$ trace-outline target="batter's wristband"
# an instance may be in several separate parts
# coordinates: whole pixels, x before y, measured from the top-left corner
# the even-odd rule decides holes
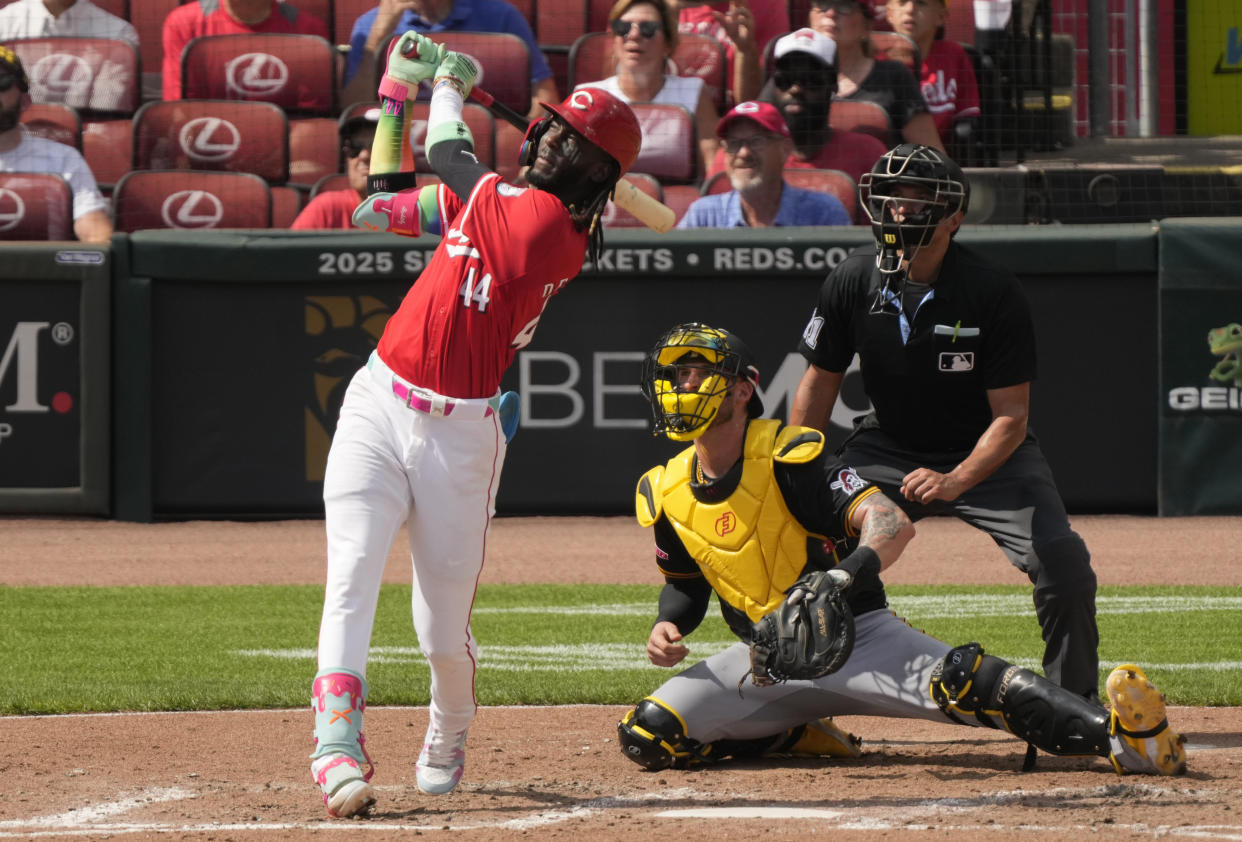
[[[416,186],[416,176],[414,172],[393,172],[389,173],[370,173],[367,178],[367,189],[368,195],[380,192],[396,193]]]
[[[856,581],[861,573],[866,573],[878,575],[881,569],[881,560],[875,551],[868,547],[860,547],[839,563],[838,568],[847,571],[852,577]]]

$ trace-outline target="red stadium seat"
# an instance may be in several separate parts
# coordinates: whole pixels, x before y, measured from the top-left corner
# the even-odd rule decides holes
[[[81,151],[82,147],[82,121],[76,110],[67,105],[48,103],[33,103],[21,113],[20,123],[31,133],[37,136],[57,141]]]
[[[207,100],[152,101],[143,106],[134,118],[133,139],[133,165],[135,169],[150,170],[185,169],[255,173],[274,185],[288,180],[289,165],[287,117],[279,107],[265,102]]]
[[[965,4],[954,4],[950,10],[944,28],[943,39],[973,46],[976,40],[976,30],[973,6]]]
[[[913,40],[903,34],[895,32],[876,32],[871,33],[871,38],[879,57],[902,63],[917,74],[921,60],[917,46]]]
[[[530,111],[531,83],[530,55],[526,43],[515,35],[503,33],[443,31],[434,33],[434,39],[453,51],[467,54],[476,59],[483,69],[480,87],[490,93],[499,102],[524,115]],[[384,68],[381,61],[377,67],[377,85]],[[389,41],[384,53],[388,54],[396,37]]]
[[[66,181],[58,175],[44,173],[0,172],[0,240],[73,240],[72,194]]]
[[[690,181],[696,179],[698,160],[697,138],[693,116],[681,106],[646,103],[633,103],[631,107],[642,128],[643,140],[641,150],[632,168],[633,171],[649,174],[661,180]]]
[[[582,0],[538,0],[535,25],[537,41],[540,45],[568,46],[572,44],[582,35],[591,30],[588,27],[588,7]]]
[[[313,199],[322,192],[338,190],[347,188],[349,185],[348,175],[344,173],[331,173],[320,178],[311,188],[309,198]]]
[[[490,168],[494,168],[495,125],[491,113],[478,103],[466,102],[463,111],[463,120],[470,129],[473,138],[476,158]],[[424,146],[429,108],[429,102],[413,102],[408,104],[411,140],[414,146],[416,172],[430,172],[429,165],[426,159]],[[341,121],[345,120],[356,113],[360,114],[371,108],[378,108],[379,102],[355,103],[342,113]]]
[[[349,44],[352,31],[357,19],[363,14],[378,6],[378,0],[333,0],[334,7],[332,21],[333,43],[342,44]]]
[[[684,217],[690,205],[701,196],[700,191],[698,187],[689,184],[683,185],[672,184],[663,186],[662,190],[664,203],[674,211],[677,223]]]
[[[525,133],[505,121],[498,121],[495,126],[496,135],[495,152],[495,170],[507,181],[511,182],[515,180],[521,167],[518,159]]]
[[[191,40],[182,53],[182,98],[190,99],[245,100],[271,102],[283,108],[292,115],[330,115],[336,113],[336,52],[327,40],[314,35],[296,34],[241,34],[205,36]]]
[[[871,135],[881,140],[888,148],[890,140],[890,120],[886,109],[877,103],[867,101],[835,100],[831,104],[829,123],[831,129],[841,131],[855,131]]]
[[[842,203],[852,219],[857,219],[857,187],[853,179],[845,172],[833,169],[788,168],[783,171],[784,182],[796,187],[828,193],[837,197]]]
[[[146,229],[198,230],[236,228],[269,228],[272,220],[272,199],[268,184],[258,176],[248,173],[175,170],[152,171],[134,170],[120,179],[113,192],[115,228],[119,231],[130,232]]]
[[[678,45],[670,59],[668,72],[683,76],[696,76],[703,78],[706,87],[718,110],[722,111],[728,86],[725,79],[725,54],[719,42],[707,35],[681,33]],[[570,91],[578,85],[614,76],[611,32],[591,32],[579,38],[570,49],[568,81]]]
[[[88,114],[132,115],[139,105],[141,94],[141,70],[138,50],[126,42],[108,39],[72,37],[42,37],[9,42],[22,61],[30,80],[30,94],[35,103],[62,103]]]
[[[339,138],[337,120],[327,117],[292,118],[289,122],[289,182],[310,187],[325,175],[340,172],[342,165],[342,145]]]
[[[588,0],[588,32],[603,32],[609,30],[609,15],[616,0]]]
[[[129,20],[130,9],[129,8],[129,0],[92,0],[93,4],[105,11],[124,20]]]
[[[644,228],[645,224],[627,212],[617,207],[613,201],[609,200],[600,221],[608,228]],[[625,177],[630,181],[641,191],[659,201],[663,201],[662,191],[660,183],[652,176],[639,173],[630,173]]]
[[[290,186],[278,186],[270,186],[272,203],[272,228],[289,228],[304,205],[304,199],[305,193],[300,189]]]
[[[135,27],[138,33],[141,64],[143,70],[141,88],[145,99],[157,99],[161,97],[162,91],[160,82],[163,65],[163,49],[162,34],[164,19],[179,5],[178,0],[130,0],[130,14],[128,19]]]
[[[132,118],[119,118],[110,120],[86,120],[83,125],[83,155],[96,180],[101,186],[114,184],[132,168]]]

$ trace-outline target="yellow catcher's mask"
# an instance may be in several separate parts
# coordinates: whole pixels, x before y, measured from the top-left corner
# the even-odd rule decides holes
[[[758,386],[758,371],[750,351],[740,339],[729,332],[699,323],[686,323],[673,328],[662,336],[648,353],[643,362],[642,390],[652,407],[653,435],[663,434],[676,441],[689,441],[698,437],[710,426],[732,384],[741,376]],[[757,390],[747,406],[750,417],[759,417],[764,412]]]

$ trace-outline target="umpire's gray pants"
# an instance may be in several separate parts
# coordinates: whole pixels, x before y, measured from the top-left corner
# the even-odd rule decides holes
[[[1015,567],[1023,571],[1034,585],[1034,604],[1046,646],[1043,662],[1044,674],[1050,680],[1081,696],[1098,696],[1098,632],[1095,620],[1096,579],[1086,545],[1072,529],[1050,469],[1033,435],[1029,436],[997,471],[953,501],[939,501],[926,505],[907,500],[899,493],[903,477],[920,466],[947,473],[963,460],[967,454],[922,454],[906,451],[879,429],[859,429],[838,451],[843,462],[879,487],[915,521],[927,516],[952,515],[989,534]]]

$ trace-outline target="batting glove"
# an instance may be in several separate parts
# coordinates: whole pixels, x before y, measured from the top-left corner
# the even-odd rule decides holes
[[[424,35],[408,31],[395,42],[390,52],[386,69],[378,90],[380,96],[400,101],[413,98],[420,83],[432,79],[436,74],[436,69],[444,59],[447,52],[445,47],[432,41]]]
[[[360,203],[351,216],[354,226],[371,231],[391,233],[409,237],[417,237],[420,233],[419,187],[394,193],[380,192],[370,195]]]
[[[480,74],[480,69],[472,57],[456,52],[447,51],[435,72],[435,85],[439,86],[443,82],[448,82],[458,89],[464,99],[467,96]]]

